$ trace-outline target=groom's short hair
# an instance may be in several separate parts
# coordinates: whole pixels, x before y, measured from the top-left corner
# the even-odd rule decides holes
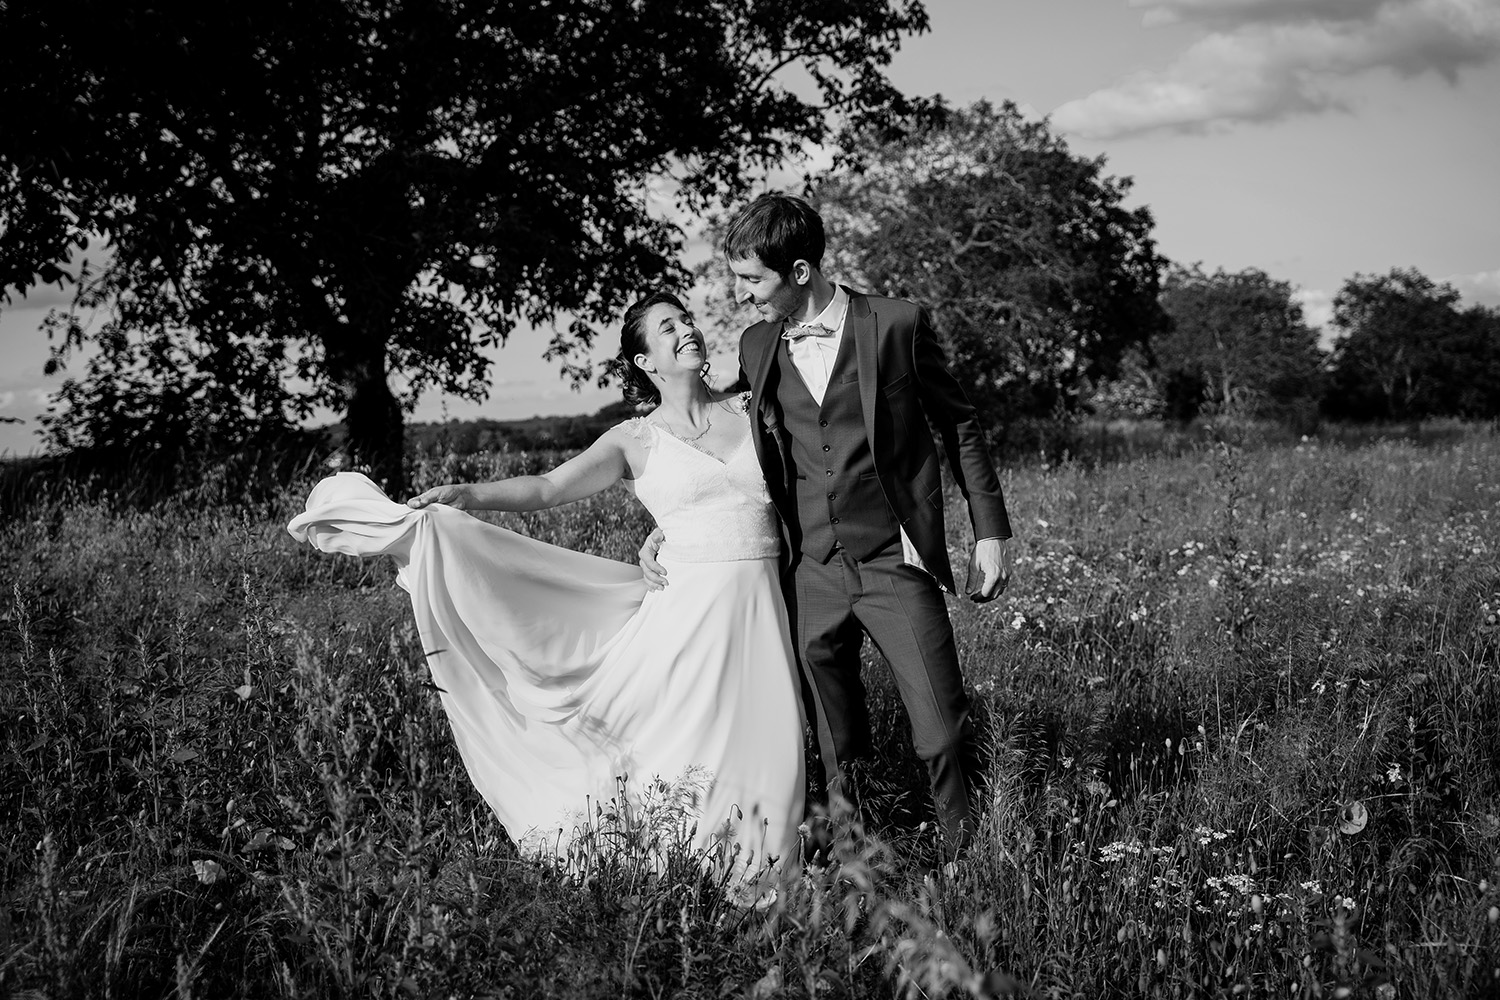
[[[825,235],[823,221],[815,209],[802,198],[780,193],[767,193],[758,197],[731,221],[722,239],[722,250],[729,260],[742,260],[757,256],[763,265],[779,274],[788,274],[796,260],[805,260],[814,267],[820,267],[825,248]]]

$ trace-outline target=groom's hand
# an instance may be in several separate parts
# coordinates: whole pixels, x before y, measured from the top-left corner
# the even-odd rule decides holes
[[[969,562],[965,591],[975,603],[984,603],[993,599],[1005,590],[1010,580],[1010,557],[1006,539],[990,538],[976,541]]]
[[[665,536],[661,528],[657,526],[646,539],[639,551],[639,560],[648,591],[662,590],[667,584],[666,571],[655,558],[664,540]]]

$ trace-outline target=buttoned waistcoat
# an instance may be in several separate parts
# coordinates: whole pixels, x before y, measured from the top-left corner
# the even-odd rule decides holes
[[[939,453],[932,432],[936,431],[958,488],[965,498],[976,539],[1012,535],[1001,489],[975,410],[949,370],[926,310],[909,301],[851,292],[840,353],[851,347],[859,407],[841,408],[839,434],[863,434],[885,509],[868,511],[871,518],[895,518],[935,578],[949,593],[956,590],[946,544]],[[789,553],[800,552],[807,528],[797,501],[799,467],[780,395],[783,380],[796,380],[798,391],[806,391],[781,346],[781,323],[762,322],[744,331],[740,347],[741,374],[752,392],[753,439],[771,497],[781,517]],[[852,509],[839,517],[859,517],[861,512]]]

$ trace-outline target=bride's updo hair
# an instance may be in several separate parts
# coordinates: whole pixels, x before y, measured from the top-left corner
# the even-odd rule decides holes
[[[626,401],[639,408],[649,408],[660,404],[660,392],[647,373],[636,364],[634,359],[637,354],[647,353],[644,323],[648,311],[655,305],[668,304],[686,312],[686,307],[677,295],[665,290],[657,290],[635,301],[625,312],[622,325],[621,344],[615,363],[616,373],[621,381],[622,392]]]

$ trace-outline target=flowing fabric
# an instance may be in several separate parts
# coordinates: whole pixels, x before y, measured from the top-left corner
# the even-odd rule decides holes
[[[319,483],[288,531],[324,551],[360,556],[389,555],[398,563],[398,583],[408,591],[431,672],[470,778],[516,842],[527,850],[564,854],[605,814],[673,828],[691,848],[725,857],[742,875],[795,853],[803,790],[802,720],[786,613],[777,579],[775,523],[751,448],[742,447],[726,462],[695,450],[639,418],[626,426],[648,448],[647,468],[632,487],[668,534],[660,558],[670,585],[648,593],[638,567],[554,546],[484,522],[443,504],[415,510],[389,500],[371,480],[357,473],[339,473]],[[671,841],[671,830],[649,831]]]

